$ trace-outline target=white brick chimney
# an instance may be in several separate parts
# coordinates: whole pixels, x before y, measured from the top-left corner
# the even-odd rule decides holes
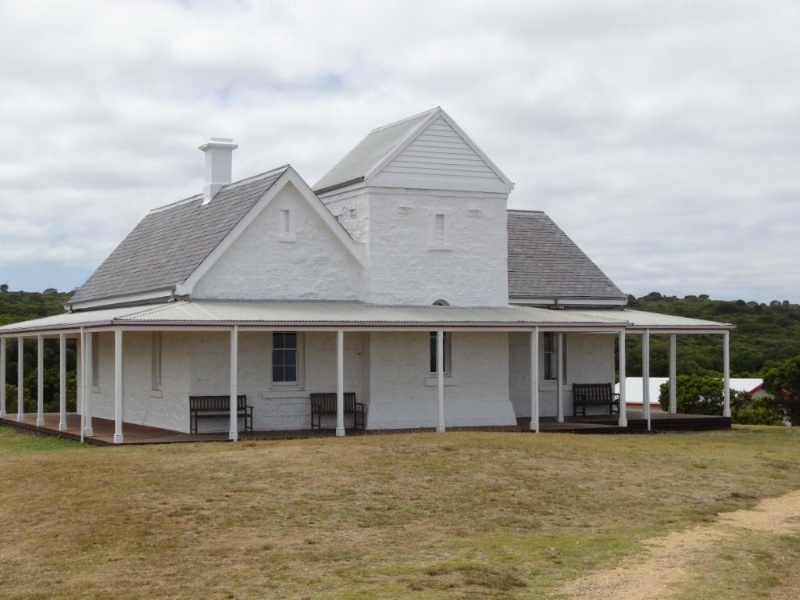
[[[203,204],[207,204],[216,194],[222,186],[231,183],[232,171],[232,151],[238,147],[231,138],[216,138],[212,137],[198,148],[205,153],[205,180]]]

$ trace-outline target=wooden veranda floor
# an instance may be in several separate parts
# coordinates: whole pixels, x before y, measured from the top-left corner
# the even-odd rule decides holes
[[[614,433],[618,434],[647,432],[647,423],[640,410],[628,410],[628,428],[619,427],[617,418],[606,416],[566,417],[564,423],[558,423],[555,418],[541,418],[539,429],[543,432],[566,433]],[[128,423],[123,423],[124,444],[154,444],[228,441],[228,432],[189,434]],[[653,409],[651,413],[651,431],[657,432],[670,431],[692,431],[731,428],[731,419],[722,417],[680,414],[674,415]],[[65,431],[58,431],[59,414],[55,413],[45,413],[43,426],[36,426],[36,414],[26,413],[19,422],[16,414],[8,415],[0,420],[1,425],[80,441],[80,414],[72,413],[67,414],[67,427]],[[334,436],[333,429],[320,430],[304,430],[240,432],[240,440],[276,440]],[[86,438],[86,442],[98,445],[113,445],[114,421],[94,417],[92,421],[94,435]],[[530,419],[521,418],[516,427],[467,427],[449,428],[448,431],[485,431],[530,432]],[[410,430],[376,430],[365,434],[402,433]],[[364,432],[347,430],[347,435],[363,435]],[[434,428],[421,428],[412,431],[434,431]]]

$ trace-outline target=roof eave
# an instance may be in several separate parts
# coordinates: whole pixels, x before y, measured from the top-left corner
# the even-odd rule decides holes
[[[77,301],[68,301],[65,305],[65,309],[70,312],[76,312],[88,310],[95,310],[103,308],[143,305],[156,303],[157,301],[166,299],[170,300],[174,299],[175,293],[176,285],[172,285],[168,287],[117,296],[109,296]]]

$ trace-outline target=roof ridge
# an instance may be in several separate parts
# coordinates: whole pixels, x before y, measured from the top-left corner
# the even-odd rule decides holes
[[[371,133],[387,129],[395,126],[424,116],[428,116],[436,112],[442,112],[443,109],[439,106],[436,107],[408,117],[399,120],[370,130],[370,134]]]
[[[291,164],[286,164],[261,173],[232,182],[223,186],[218,193],[224,190],[232,189],[244,184],[251,183],[258,180],[267,178],[267,177],[289,168]],[[147,214],[156,214],[164,211],[193,201],[202,198],[203,194],[196,194],[187,198],[180,200],[151,209]]]

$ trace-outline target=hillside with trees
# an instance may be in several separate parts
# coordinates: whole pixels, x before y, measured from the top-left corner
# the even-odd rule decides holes
[[[800,306],[786,301],[773,301],[768,304],[742,300],[730,301],[711,300],[707,295],[679,297],[667,296],[654,292],[640,298],[629,297],[629,308],[692,318],[730,323],[736,326],[730,337],[730,364],[732,377],[761,377],[769,370],[800,354]],[[677,365],[679,374],[721,374],[723,369],[722,336],[710,335],[678,335]],[[651,336],[651,376],[668,376],[668,335]],[[627,371],[629,376],[641,376],[641,336],[629,336],[627,357],[628,363]]]
[[[64,304],[71,296],[73,292],[59,292],[55,289],[48,289],[42,292],[9,291],[7,285],[1,285],[0,290],[0,325],[39,318],[64,313]],[[44,382],[45,412],[58,412],[59,372],[59,355],[58,340],[45,339],[44,344]],[[24,384],[25,412],[36,412],[36,401],[38,380],[36,339],[27,339],[24,344],[24,363],[25,367]],[[7,408],[10,414],[17,411],[17,340],[13,338],[6,341],[7,361],[6,381],[7,397]],[[74,340],[67,340],[67,398],[69,410],[75,410],[75,391],[76,345]]]

